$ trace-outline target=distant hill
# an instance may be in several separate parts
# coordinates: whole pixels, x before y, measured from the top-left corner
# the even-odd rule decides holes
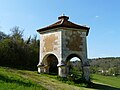
[[[99,58],[89,59],[91,67],[91,72],[93,73],[97,73],[101,71],[103,73],[107,75],[112,75],[117,74],[115,75],[120,74],[120,57],[107,57],[105,58]]]

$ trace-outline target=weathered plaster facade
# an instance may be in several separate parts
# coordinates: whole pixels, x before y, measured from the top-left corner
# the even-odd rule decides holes
[[[59,17],[60,21],[50,26],[43,28],[37,31],[40,33],[40,57],[38,67],[38,72],[41,73],[49,73],[50,69],[50,67],[55,68],[56,68],[55,65],[58,67],[58,75],[62,77],[66,77],[68,72],[66,68],[67,61],[75,55],[79,58],[81,59],[82,63],[83,71],[83,75],[86,80],[89,80],[89,65],[87,57],[87,42],[86,37],[88,33],[89,28],[84,26],[80,26],[72,23],[68,21],[68,17],[64,16],[60,16],[62,17]],[[54,64],[53,65],[53,66],[50,65]],[[51,57],[49,56],[52,55]],[[52,62],[54,63],[51,63]]]

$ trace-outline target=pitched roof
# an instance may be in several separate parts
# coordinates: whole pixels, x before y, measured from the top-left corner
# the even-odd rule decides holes
[[[90,28],[85,26],[79,25],[76,24],[69,21],[68,22],[69,17],[65,16],[61,16],[57,18],[59,19],[59,21],[53,24],[43,28],[36,30],[39,32],[45,31],[51,29],[61,27],[72,28],[79,29],[83,29],[87,30],[87,36]]]

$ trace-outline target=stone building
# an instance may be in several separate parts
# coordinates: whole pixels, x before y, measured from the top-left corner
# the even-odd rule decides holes
[[[69,17],[65,16],[62,16],[58,17],[59,21],[49,26],[42,28],[36,31],[40,33],[40,51],[38,67],[38,72],[41,73],[47,73],[56,72],[59,76],[63,77],[67,77],[69,71],[68,70],[66,66],[68,61],[72,58],[74,57],[78,57],[81,61],[82,65],[83,76],[88,82],[89,78],[89,63],[87,57],[87,41],[86,37],[88,36],[89,30],[90,28],[85,26],[79,25],[76,24],[69,21]]]

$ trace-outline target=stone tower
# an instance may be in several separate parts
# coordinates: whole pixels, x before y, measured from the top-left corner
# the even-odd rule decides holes
[[[72,58],[74,57],[78,57],[81,60],[82,64],[83,77],[88,81],[89,79],[89,63],[87,57],[87,42],[86,38],[88,35],[89,31],[89,27],[84,26],[80,25],[78,25],[67,20],[70,18],[66,16],[62,16],[58,17],[59,21],[49,26],[42,28],[36,31],[40,33],[40,51],[38,67],[38,72],[41,73],[49,73],[54,72],[58,73],[58,75],[62,77],[66,77],[69,71],[68,70],[66,66],[67,62]]]

